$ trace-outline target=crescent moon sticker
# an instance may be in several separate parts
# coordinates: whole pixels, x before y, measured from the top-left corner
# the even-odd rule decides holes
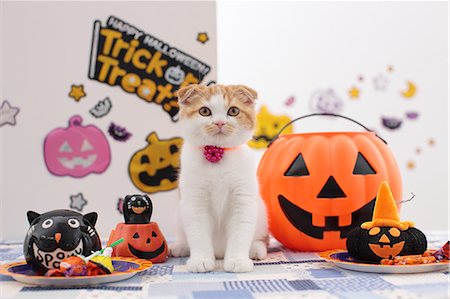
[[[417,89],[416,85],[412,82],[411,81],[407,81],[407,89],[406,91],[402,91],[400,92],[402,96],[406,98],[410,98],[414,96],[416,93],[416,89]]]

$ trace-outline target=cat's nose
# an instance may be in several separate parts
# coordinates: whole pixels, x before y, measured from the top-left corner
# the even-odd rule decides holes
[[[61,238],[61,233],[56,233],[55,235],[55,239],[58,244]]]
[[[227,123],[223,121],[216,121],[215,123],[219,128],[220,129]]]

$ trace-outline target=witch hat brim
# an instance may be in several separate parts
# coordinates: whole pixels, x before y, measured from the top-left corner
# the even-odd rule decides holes
[[[388,183],[386,181],[382,181],[378,190],[376,201],[372,218],[372,221],[364,222],[361,226],[361,228],[366,229],[370,229],[374,227],[388,226],[389,227],[395,227],[403,231],[409,228],[414,226],[414,223],[409,221],[400,221],[400,219],[397,207]]]

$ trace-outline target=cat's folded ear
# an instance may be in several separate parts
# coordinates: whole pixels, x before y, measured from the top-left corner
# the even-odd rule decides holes
[[[190,104],[195,96],[197,96],[201,95],[205,86],[203,86],[196,84],[193,84],[186,86],[179,89],[176,93],[176,94],[178,98],[178,102],[180,106],[183,105]]]
[[[257,97],[257,92],[253,89],[244,85],[232,85],[234,86],[230,86],[233,90],[233,94],[241,99],[246,104],[252,105],[256,103]]]

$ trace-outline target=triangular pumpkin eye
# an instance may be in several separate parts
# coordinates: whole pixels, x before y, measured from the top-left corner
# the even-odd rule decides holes
[[[292,164],[291,164],[289,168],[285,173],[284,175],[287,176],[296,176],[294,177],[303,176],[308,176],[309,174],[309,172],[306,165],[304,160],[302,154],[299,154]]]
[[[353,172],[353,174],[360,175],[376,174],[376,172],[373,168],[361,153],[359,151],[357,159]]]
[[[136,232],[133,236],[132,238],[139,238],[140,237],[138,233]]]

